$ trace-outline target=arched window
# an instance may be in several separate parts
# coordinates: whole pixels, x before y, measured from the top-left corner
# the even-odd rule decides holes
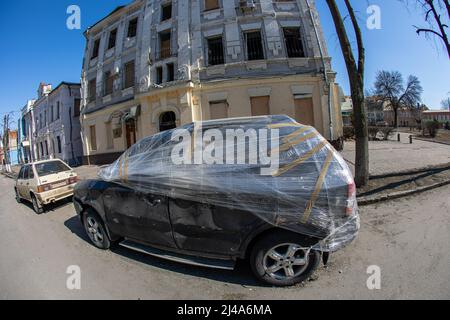
[[[169,112],[165,112],[160,115],[159,122],[159,131],[161,132],[169,130],[174,129],[177,127],[176,124],[176,115],[174,112],[170,111]]]

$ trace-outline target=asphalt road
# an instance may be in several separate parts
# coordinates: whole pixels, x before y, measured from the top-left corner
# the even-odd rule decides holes
[[[366,207],[361,210],[362,230],[357,240],[347,248],[333,255],[329,267],[320,267],[313,280],[301,286],[290,288],[275,288],[262,286],[254,280],[250,270],[244,262],[239,264],[236,271],[221,271],[188,266],[162,260],[120,248],[109,251],[101,251],[90,245],[76,216],[72,204],[67,202],[54,207],[44,215],[36,215],[29,205],[15,203],[12,181],[0,175],[0,299],[345,299],[417,299],[450,299],[450,186],[388,203]],[[67,268],[72,265],[79,266],[81,271],[81,290],[70,290],[66,288]],[[381,290],[368,290],[366,282],[368,277],[367,268],[375,264],[381,268]]]

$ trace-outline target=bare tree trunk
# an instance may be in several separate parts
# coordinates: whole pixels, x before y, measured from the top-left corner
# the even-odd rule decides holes
[[[335,1],[336,0],[326,0],[332,16],[338,36],[345,61],[349,78],[354,111],[354,121],[356,141],[355,176],[355,181],[358,187],[367,185],[369,178],[369,163],[368,134],[367,119],[365,109],[364,84],[364,75],[365,51],[363,43],[361,30],[359,26],[353,9],[349,0],[345,0],[346,7],[349,12],[352,23],[356,36],[358,47],[358,64],[353,54],[351,46],[342,17]]]
[[[394,128],[398,128],[398,107],[393,107],[394,115]]]

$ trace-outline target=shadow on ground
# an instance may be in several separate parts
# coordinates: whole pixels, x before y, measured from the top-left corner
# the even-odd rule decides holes
[[[131,250],[115,244],[111,249],[112,252],[128,259],[157,268],[190,276],[193,276],[226,283],[231,283],[239,285],[257,287],[265,287],[265,285],[257,281],[254,277],[247,261],[241,261],[239,260],[234,271],[220,270],[187,265],[162,259]],[[91,245],[93,245],[90,241],[77,215],[64,222],[64,225],[74,234]]]

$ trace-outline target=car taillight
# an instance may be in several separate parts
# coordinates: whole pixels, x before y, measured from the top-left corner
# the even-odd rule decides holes
[[[51,184],[47,184],[45,185],[41,185],[37,187],[38,194],[39,193],[41,193],[46,192],[52,190],[52,188]]]
[[[69,184],[74,184],[78,182],[78,177],[76,176],[74,177],[70,177],[68,181],[69,181]]]
[[[356,185],[353,179],[351,177],[348,182],[348,194],[346,210],[346,214],[347,216],[351,216],[354,214],[356,205],[356,194],[357,190],[356,189]]]

